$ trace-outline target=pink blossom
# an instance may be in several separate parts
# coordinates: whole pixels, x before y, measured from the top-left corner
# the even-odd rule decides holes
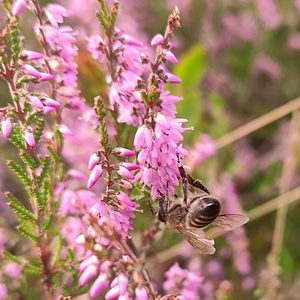
[[[258,57],[257,57],[255,62],[254,63],[254,72],[258,72],[258,71],[266,75],[275,80],[277,80],[281,79],[282,75],[282,71],[280,65],[274,60],[270,57],[266,56],[260,56]]]
[[[20,278],[21,276],[21,272],[22,266],[21,266],[16,263],[7,263],[4,267],[3,269],[6,275],[10,278],[16,280]]]
[[[93,153],[90,157],[89,159],[88,168],[91,171],[99,162],[99,155],[98,157],[97,153]]]
[[[167,60],[171,62],[173,64],[178,64],[179,62],[175,55],[169,50],[167,51],[166,51],[165,55]]]
[[[21,59],[29,61],[35,60],[39,60],[44,58],[44,55],[42,53],[34,51],[27,50],[23,50],[20,55]]]
[[[124,178],[127,179],[133,180],[135,176],[125,167],[124,168],[121,164],[118,168],[117,173]]]
[[[95,278],[98,274],[98,267],[96,265],[92,264],[91,264],[83,271],[79,278],[79,284],[82,286],[86,285],[88,283]]]
[[[161,34],[157,34],[152,38],[151,42],[151,46],[156,47],[157,47],[157,46],[162,44],[164,40],[164,38]]]
[[[17,16],[21,14],[27,7],[28,5],[26,1],[27,0],[14,0],[12,8],[12,14],[13,16]]]
[[[35,138],[32,132],[33,131],[26,129],[28,130],[25,130],[24,134],[24,138],[26,142],[30,147],[34,147],[35,145]]]
[[[22,66],[22,70],[24,73],[34,77],[37,79],[40,79],[41,77],[41,75],[40,71],[39,71],[32,66],[27,64],[26,64]]]
[[[7,300],[8,294],[7,288],[5,284],[4,283],[0,283],[0,300]]]
[[[96,280],[95,280],[90,289],[89,294],[92,298],[94,298],[98,297],[101,293],[109,284],[108,278],[107,274],[100,274]]]
[[[120,186],[123,188],[128,189],[132,189],[133,187],[133,185],[129,182],[125,180],[121,179],[119,182]]]
[[[100,165],[96,165],[93,169],[88,180],[88,182],[87,186],[89,189],[93,187],[99,179],[101,176],[103,172],[103,170],[101,166]]]
[[[146,289],[143,287],[139,287],[135,289],[136,300],[147,300],[149,299],[147,293]]]
[[[105,295],[105,299],[107,300],[111,300],[115,299],[120,296],[120,289],[118,285],[116,285],[110,289]]]
[[[181,83],[181,79],[177,76],[174,74],[168,72],[166,73],[167,79],[167,81],[168,83],[177,84]]]
[[[120,147],[113,149],[114,154],[115,154],[121,157],[133,157],[137,154],[132,150]]]
[[[11,133],[13,126],[12,122],[11,122],[10,118],[6,118],[1,121],[1,126],[2,134],[4,138],[8,138]]]
[[[73,136],[74,134],[70,128],[63,124],[62,123],[59,127],[59,131],[63,134],[67,136]]]
[[[256,5],[261,19],[265,26],[270,29],[275,29],[280,25],[281,21],[281,17],[279,14],[278,9],[274,0],[256,0]]]
[[[61,106],[61,105],[58,101],[48,97],[42,97],[41,100],[45,106],[49,106],[55,108],[57,108]]]
[[[44,108],[43,104],[40,99],[36,96],[31,95],[27,95],[27,97],[29,100],[30,104],[34,107],[38,109],[42,109]]]
[[[67,10],[63,7],[59,5],[55,4],[49,4],[45,10],[45,13],[50,23],[54,26],[58,26],[58,24],[63,22],[64,17],[70,16]]]

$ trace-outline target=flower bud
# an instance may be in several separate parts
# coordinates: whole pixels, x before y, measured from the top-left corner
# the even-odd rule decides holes
[[[87,258],[80,264],[79,268],[80,272],[83,272],[88,266],[93,264],[94,265],[98,265],[99,263],[99,259],[94,255],[91,256]]]
[[[43,59],[43,57],[44,57],[42,53],[34,51],[24,50],[23,50],[20,55],[20,57],[22,60],[26,60],[29,61]]]
[[[123,164],[122,162],[122,166],[123,166],[127,169],[131,171],[134,171],[139,169],[139,166],[137,164],[124,162]]]
[[[44,108],[43,104],[37,96],[29,95],[27,97],[29,100],[30,104],[34,107],[38,109],[42,109]]]
[[[137,154],[133,151],[132,150],[120,147],[116,148],[115,148],[113,152],[114,152],[114,154],[119,156],[122,157],[132,157],[136,155]]]
[[[168,72],[166,73],[167,77],[167,81],[168,83],[172,83],[176,84],[181,83],[181,79],[175,75],[171,73]]]
[[[144,147],[150,148],[152,145],[152,130],[148,127],[146,125],[142,125],[144,126],[139,127],[135,135],[134,140],[134,145],[137,150],[139,150]]]
[[[123,295],[127,293],[128,285],[128,280],[126,276],[124,274],[120,274],[118,277],[118,284],[120,292],[120,295]]]
[[[31,65],[26,64],[22,67],[22,71],[26,74],[34,77],[37,79],[40,79],[42,77],[40,72],[32,66]]]
[[[148,300],[148,297],[146,289],[142,287],[139,287],[135,289],[136,300]]]
[[[143,46],[143,43],[125,34],[123,34],[123,36],[125,44],[132,46],[140,47]]]
[[[2,120],[1,125],[2,134],[4,138],[8,138],[11,133],[13,126],[11,121],[10,118],[5,118],[7,119]]]
[[[42,99],[45,106],[48,106],[56,108],[60,107],[62,105],[59,102],[51,98],[47,97],[43,97]]]
[[[126,168],[121,165],[120,167],[119,165],[119,169],[118,167],[117,173],[124,178],[127,179],[133,180],[135,176]]]
[[[33,134],[30,130],[26,130],[24,133],[24,138],[26,142],[30,147],[34,147],[35,145],[35,138]]]
[[[84,286],[85,285],[89,282],[94,278],[96,277],[98,273],[98,269],[96,265],[92,264],[87,267],[80,276],[79,278],[79,282],[80,286]]]
[[[133,187],[133,185],[129,182],[125,180],[121,179],[119,182],[120,186],[123,188],[128,189],[132,189]]]
[[[89,189],[93,187],[101,176],[103,172],[103,170],[101,166],[100,165],[96,165],[93,169],[88,180],[88,182],[87,186]]]
[[[164,42],[164,38],[161,34],[157,34],[152,38],[151,42],[151,46],[155,47],[162,44]]]
[[[90,156],[88,164],[88,170],[92,171],[91,170],[99,163],[99,156],[95,153],[94,153]]]
[[[89,295],[93,298],[94,298],[98,297],[101,293],[109,284],[108,278],[106,274],[101,274],[95,281],[91,287],[89,293]]]
[[[127,206],[132,207],[130,208],[134,208],[136,205],[136,203],[132,201],[132,199],[125,193],[121,191],[117,193],[117,196],[116,196],[119,201]]]
[[[17,16],[21,14],[27,7],[28,4],[27,4],[25,0],[15,0],[13,3],[12,10],[12,14],[13,16]]]
[[[116,285],[105,294],[105,299],[108,300],[112,300],[116,298],[120,295],[120,289],[118,285]]]
[[[53,79],[54,77],[53,75],[49,73],[44,73],[42,72],[41,71],[39,80],[40,82],[44,81],[48,81]]]
[[[168,51],[170,50],[166,51],[165,55],[166,59],[172,63],[173,64],[178,64],[179,61],[178,60],[174,54],[170,51]]]

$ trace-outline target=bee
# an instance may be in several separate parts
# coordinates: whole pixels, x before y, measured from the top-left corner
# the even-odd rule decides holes
[[[247,216],[240,214],[220,214],[221,209],[221,205],[218,200],[211,196],[207,188],[199,181],[194,179],[186,173],[183,167],[178,168],[182,179],[183,195],[183,199],[179,199],[176,195],[171,204],[168,198],[161,196],[158,199],[158,209],[157,214],[158,218],[161,222],[165,223],[171,228],[176,230],[195,248],[204,254],[211,254],[215,253],[214,240],[207,238],[203,230],[210,225],[218,226],[224,230],[232,230],[244,224],[249,220]],[[195,193],[194,187],[200,189],[203,193]],[[190,198],[187,191],[193,192]]]

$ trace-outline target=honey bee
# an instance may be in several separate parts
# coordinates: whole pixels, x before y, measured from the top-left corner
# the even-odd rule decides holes
[[[240,214],[220,214],[221,209],[221,205],[219,201],[210,195],[209,190],[199,181],[194,179],[186,173],[183,167],[179,168],[182,179],[183,193],[183,199],[175,197],[172,203],[166,197],[160,196],[158,199],[158,210],[157,214],[160,221],[165,223],[171,228],[176,230],[195,248],[204,254],[211,254],[215,253],[214,240],[207,238],[203,230],[210,225],[218,226],[224,230],[232,230],[244,224],[249,220],[247,216]],[[202,193],[194,193],[194,187],[201,189]],[[189,198],[188,191],[193,192]]]

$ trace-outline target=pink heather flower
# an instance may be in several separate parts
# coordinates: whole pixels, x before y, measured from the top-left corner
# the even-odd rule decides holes
[[[117,298],[118,296],[119,298],[120,293],[120,289],[118,285],[117,285],[113,287],[105,294],[105,299],[108,300],[112,300]]]
[[[90,265],[99,265],[99,263],[100,263],[98,258],[94,255],[90,256],[89,257],[84,259],[81,263],[79,267],[80,272],[82,272]]]
[[[1,125],[2,134],[4,138],[8,138],[11,133],[13,126],[12,122],[11,122],[10,118],[6,118],[2,120]]]
[[[27,7],[28,5],[26,1],[24,0],[14,0],[12,8],[12,14],[13,16],[17,16],[21,14]]]
[[[62,123],[59,127],[59,131],[63,134],[67,136],[73,136],[74,134],[70,128],[63,124]]]
[[[165,273],[167,280],[163,283],[164,290],[168,293],[176,292],[180,292],[182,296],[182,299],[191,300],[198,299],[201,285],[203,281],[203,279],[198,273],[194,272],[184,269],[180,268],[178,264],[176,263]]]
[[[96,280],[95,280],[90,289],[89,294],[92,298],[94,298],[98,297],[105,288],[108,287],[109,283],[108,277],[107,274],[100,274]]]
[[[90,156],[88,164],[88,170],[92,171],[91,170],[99,163],[99,156],[95,153],[94,153]]]
[[[30,147],[34,147],[35,145],[35,139],[33,134],[32,131],[27,129],[28,130],[25,130],[24,134],[24,138],[26,142]]]
[[[48,19],[51,24],[52,25],[57,27],[59,23],[62,23],[64,18],[65,17],[69,16],[69,14],[67,10],[63,7],[59,5],[55,4],[49,4],[45,10],[45,13]]]
[[[126,34],[123,34],[122,38],[123,38],[125,44],[132,46],[138,47],[142,47],[143,45],[143,43],[137,40]]]
[[[128,291],[128,281],[127,277],[123,274],[120,274],[118,277],[118,284],[120,291],[120,295],[125,295]]]
[[[126,168],[121,165],[118,168],[117,173],[124,178],[127,179],[133,180],[135,176]]]
[[[132,150],[124,148],[120,147],[119,147],[117,149],[116,147],[113,151],[114,154],[119,156],[122,157],[133,157],[137,154]]]
[[[164,42],[164,38],[161,34],[157,34],[152,38],[151,42],[151,46],[156,47],[159,45],[160,45]]]
[[[61,106],[60,102],[58,102],[58,101],[48,97],[42,97],[41,100],[45,106],[49,106],[55,108],[57,108]]]
[[[278,9],[274,0],[256,0],[256,5],[261,19],[265,26],[270,29],[275,29],[280,25],[281,21],[281,17],[279,14]]]
[[[67,175],[75,179],[84,180],[86,179],[86,175],[79,171],[74,169],[69,169],[67,173]]]
[[[105,60],[105,46],[103,41],[101,37],[97,35],[98,36],[95,36],[88,38],[88,43],[87,47],[90,52],[95,60],[97,60],[101,63],[103,63]]]
[[[152,137],[153,133],[151,129],[148,126],[144,125],[140,127],[139,127],[135,135],[134,141],[134,145],[137,150],[139,150],[143,148],[148,148],[152,146]]]
[[[166,59],[172,63],[173,64],[178,64],[179,62],[175,55],[169,50],[167,51],[166,51],[165,55]]]
[[[188,164],[191,168],[195,168],[196,167],[208,158],[215,154],[216,150],[216,147],[214,142],[211,138],[211,137],[206,134],[201,134],[199,138],[193,147],[190,151],[190,154],[188,160]]]
[[[39,81],[42,82],[51,80],[55,77],[53,75],[49,73],[45,73],[41,72],[40,75]]]
[[[103,170],[101,166],[100,165],[96,165],[93,169],[88,180],[88,182],[87,186],[89,189],[93,187],[101,176],[103,172]]]
[[[143,287],[139,287],[135,289],[136,300],[147,300],[149,299],[147,293],[146,289]]]
[[[56,110],[56,108],[52,106],[44,106],[43,109],[44,114],[47,114],[52,112]]]
[[[8,277],[15,280],[19,279],[21,276],[21,271],[22,267],[19,265],[15,263],[8,263],[4,266],[3,270]]]
[[[7,300],[8,294],[7,288],[5,284],[4,283],[0,283],[0,300]]]
[[[20,58],[24,60],[30,61],[35,60],[39,60],[44,58],[44,55],[42,53],[34,51],[24,50],[23,50],[20,55]]]
[[[28,98],[31,105],[36,108],[42,110],[44,108],[43,104],[40,99],[36,96],[31,95],[27,95],[27,99]]]
[[[181,79],[174,74],[167,72],[166,71],[167,81],[168,83],[177,84],[181,83]]]
[[[80,286],[84,286],[85,285],[95,278],[98,274],[98,266],[91,264],[83,271],[79,278],[79,282]]]
[[[133,163],[123,162],[121,165],[127,169],[131,171],[134,171],[139,169],[139,166],[138,165]]]
[[[257,57],[255,62],[254,63],[254,73],[255,71],[257,72],[258,71],[266,75],[275,80],[277,80],[281,79],[282,75],[282,71],[280,65],[270,57],[266,56],[260,56],[258,57]]]
[[[32,66],[27,64],[26,64],[22,66],[22,70],[25,74],[35,77],[36,79],[40,79],[41,78],[41,74],[40,71],[39,71]]]
[[[121,179],[119,182],[119,185],[123,188],[128,189],[132,189],[133,187],[133,185],[129,182],[125,180]]]

